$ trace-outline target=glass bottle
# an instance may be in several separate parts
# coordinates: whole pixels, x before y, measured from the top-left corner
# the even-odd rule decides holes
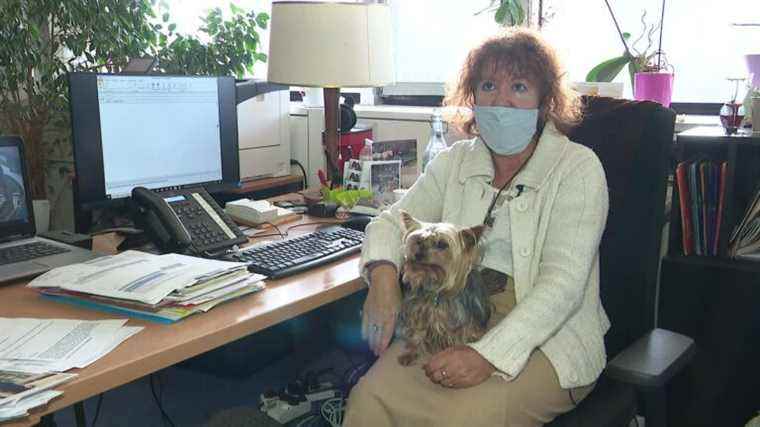
[[[365,138],[364,144],[359,154],[359,160],[363,162],[366,161],[373,161],[373,141]]]
[[[430,161],[440,152],[447,148],[447,144],[444,137],[445,130],[444,129],[444,123],[439,109],[434,109],[431,118],[431,132],[429,140],[424,152],[422,162],[422,171],[425,171]]]

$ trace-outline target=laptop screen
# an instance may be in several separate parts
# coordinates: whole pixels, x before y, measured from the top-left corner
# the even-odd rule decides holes
[[[0,238],[10,233],[17,234],[23,229],[27,229],[31,223],[24,177],[24,170],[20,148],[18,144],[0,144]]]

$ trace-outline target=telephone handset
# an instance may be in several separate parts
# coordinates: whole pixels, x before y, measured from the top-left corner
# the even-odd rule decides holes
[[[150,239],[163,251],[204,255],[247,242],[247,238],[232,220],[202,187],[174,190],[168,190],[158,193],[143,187],[135,187],[132,191],[132,199],[136,207],[135,222],[144,229]]]

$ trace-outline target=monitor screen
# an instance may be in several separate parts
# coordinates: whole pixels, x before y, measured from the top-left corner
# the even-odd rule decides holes
[[[225,186],[237,185],[239,181],[236,104],[234,79],[227,77],[204,77],[149,75],[117,75],[86,73],[72,73],[69,77],[76,177],[75,201],[80,209],[86,210],[128,197],[134,187],[140,186],[152,189],[165,189],[204,185],[211,192]]]

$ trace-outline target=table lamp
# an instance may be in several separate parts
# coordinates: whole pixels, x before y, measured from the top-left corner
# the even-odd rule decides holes
[[[333,183],[340,182],[339,163],[339,95],[341,87],[372,87],[385,85],[394,82],[394,72],[391,35],[392,33],[390,5],[373,1],[347,2],[274,1],[272,5],[268,74],[269,82],[299,86],[324,88],[325,130],[323,140],[327,161],[327,168]]]

